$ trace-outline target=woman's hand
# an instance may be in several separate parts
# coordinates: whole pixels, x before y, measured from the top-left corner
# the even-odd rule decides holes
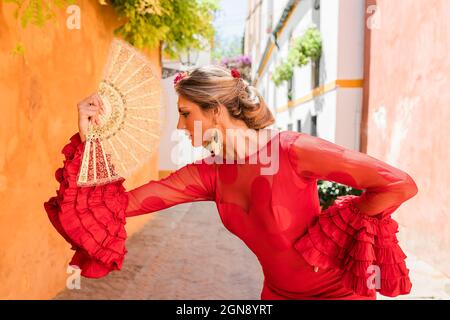
[[[96,125],[100,124],[99,114],[104,114],[105,110],[102,102],[100,97],[97,92],[96,92],[81,101],[77,104],[78,110],[78,119],[79,133],[82,141],[85,141],[88,127],[89,123]]]

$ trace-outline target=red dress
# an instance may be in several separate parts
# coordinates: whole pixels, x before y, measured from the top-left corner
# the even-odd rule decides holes
[[[411,285],[405,261],[406,256],[400,248],[395,234],[398,226],[390,216],[401,204],[417,193],[417,186],[408,174],[368,155],[348,149],[320,138],[292,131],[281,131],[272,137],[257,153],[259,159],[264,159],[261,155],[278,154],[278,159],[269,163],[258,160],[256,164],[247,157],[245,163],[220,163],[220,156],[206,158],[184,166],[161,180],[153,180],[132,190],[126,191],[121,180],[103,186],[77,187],[76,178],[82,156],[84,144],[76,132],[62,151],[65,156],[64,167],[56,170],[56,179],[61,183],[57,195],[45,203],[45,208],[54,227],[72,246],[75,253],[70,264],[79,266],[84,277],[99,278],[114,270],[120,270],[126,253],[125,242],[127,237],[124,226],[128,217],[155,212],[181,203],[197,201],[214,201],[225,227],[244,242],[254,253],[261,264],[265,279],[260,299],[376,299],[376,292],[389,296],[410,293]],[[348,195],[339,197],[331,206],[321,212],[318,196],[317,179],[338,182],[364,191],[361,196]],[[262,168],[273,168],[263,173]]]

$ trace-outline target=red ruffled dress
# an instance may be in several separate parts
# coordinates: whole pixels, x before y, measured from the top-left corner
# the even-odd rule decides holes
[[[71,244],[75,253],[70,263],[80,267],[82,276],[99,279],[112,271],[121,269],[127,251],[125,247],[126,237],[125,224],[128,217],[155,212],[181,203],[197,201],[215,201],[223,225],[246,244],[258,258],[264,274],[264,282],[260,299],[376,299],[376,292],[390,297],[410,293],[411,285],[405,261],[406,256],[399,246],[396,234],[399,226],[390,216],[400,205],[417,193],[417,186],[408,174],[366,154],[351,150],[317,137],[291,131],[281,131],[276,134],[260,149],[250,157],[244,158],[245,162],[222,163],[220,156],[211,156],[182,167],[161,180],[154,180],[127,192],[121,180],[101,186],[77,188],[76,181],[84,146],[77,132],[61,152],[65,155],[64,166],[56,171],[56,178],[60,185],[57,195],[43,204],[55,229]],[[338,182],[364,191],[360,196],[349,195],[341,196],[326,210],[321,211],[317,187],[318,179]]]

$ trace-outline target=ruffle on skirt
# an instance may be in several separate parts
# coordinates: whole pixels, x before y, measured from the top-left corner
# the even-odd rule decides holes
[[[70,143],[64,146],[61,152],[65,157],[62,168],[56,169],[55,178],[60,184],[56,197],[52,197],[44,203],[44,207],[52,224],[56,229],[72,247],[76,251],[68,265],[80,267],[82,276],[90,278],[97,278],[104,277],[112,271],[121,269],[126,252],[125,243],[127,236],[125,228],[126,221],[125,214],[128,200],[123,185],[124,179],[100,186],[86,187],[78,187],[76,182],[85,144],[81,139],[78,132],[70,138]]]
[[[358,197],[354,195],[339,196],[332,205],[322,212],[303,235],[294,242],[294,247],[310,265],[322,268],[337,268],[343,271],[344,286],[357,294],[365,296],[371,296],[378,292],[383,295],[393,297],[403,294],[409,294],[412,286],[409,276],[409,270],[406,266],[405,259],[407,257],[400,247],[396,235],[398,228],[397,222],[391,218],[391,214],[385,215],[369,216],[361,212],[354,204]]]

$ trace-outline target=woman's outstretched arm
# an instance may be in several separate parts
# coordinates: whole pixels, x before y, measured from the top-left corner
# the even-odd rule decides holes
[[[297,136],[291,143],[289,149],[289,158],[296,173],[305,179],[316,179],[332,181],[350,186],[364,191],[355,204],[360,211],[370,216],[385,213],[392,213],[404,202],[415,195],[418,191],[417,185],[407,173],[384,162],[361,152],[345,148],[321,138],[302,133]]]
[[[165,178],[158,180],[153,180],[141,186],[126,192],[128,203],[125,214],[127,217],[139,215],[164,209],[180,203],[199,201],[215,201],[215,194],[214,167],[203,162],[198,162],[188,164],[183,167],[178,169]]]
[[[70,142],[63,147],[62,152],[65,156],[62,167],[56,170],[55,177],[59,183],[57,194],[44,203],[44,207],[52,224],[76,252],[72,258],[70,265],[78,265],[82,270],[81,275],[92,278],[101,278],[113,270],[120,270],[126,253],[125,244],[127,237],[125,227],[126,217],[134,216],[164,209],[179,203],[208,200],[215,200],[215,167],[203,161],[198,161],[180,168],[164,179],[151,181],[127,192],[123,186],[124,178],[102,185],[82,187],[77,185],[77,177],[83,156],[85,143],[78,132],[70,138]]]

